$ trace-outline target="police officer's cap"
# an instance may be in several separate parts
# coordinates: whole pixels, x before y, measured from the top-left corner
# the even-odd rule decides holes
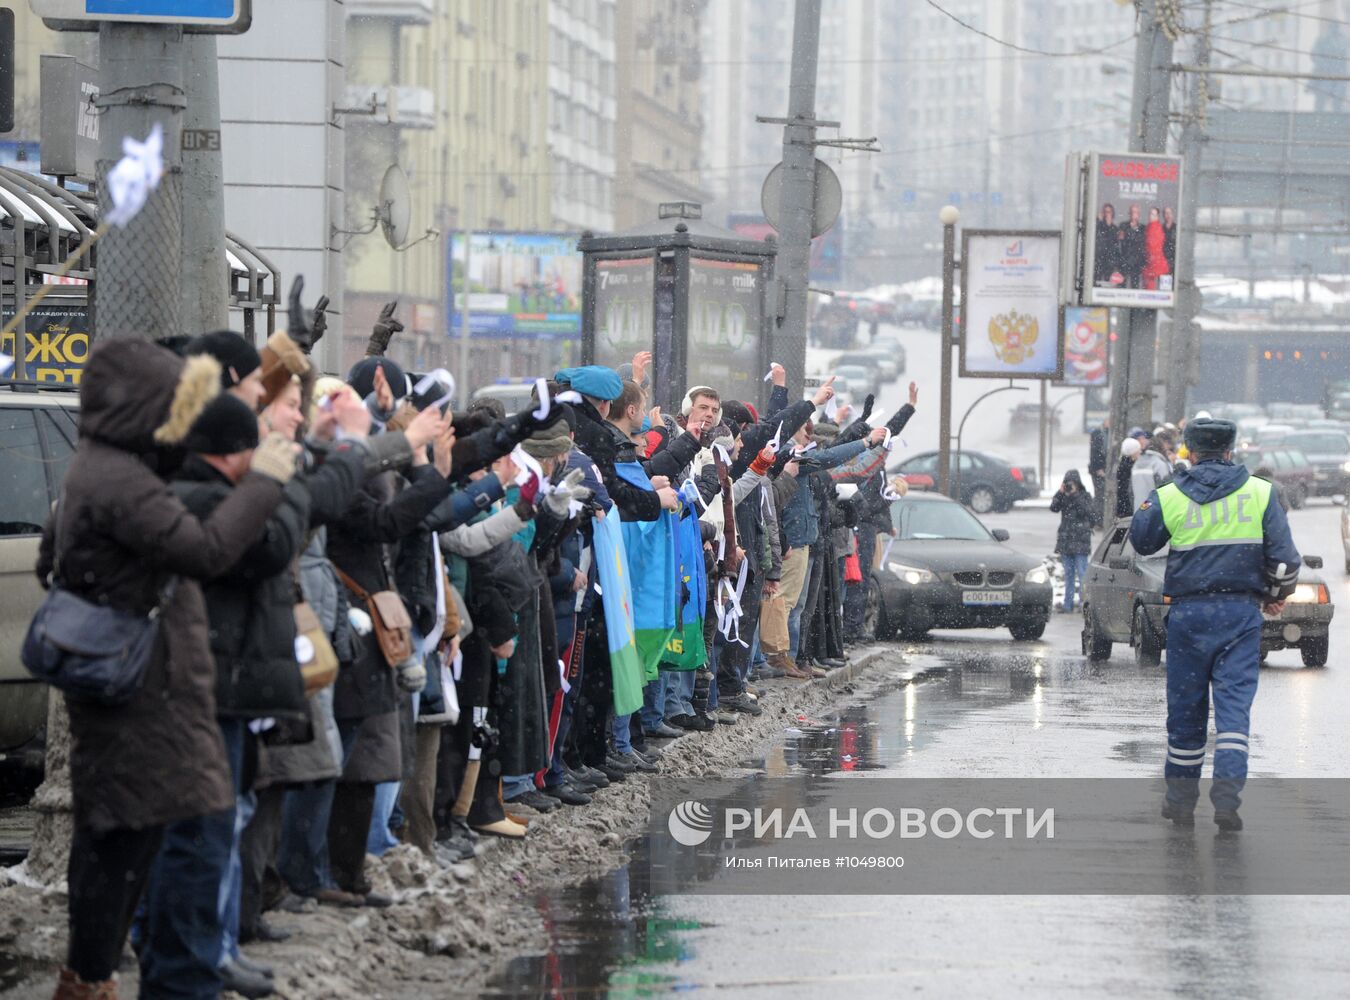
[[[1198,417],[1187,423],[1185,430],[1185,444],[1192,453],[1224,453],[1232,450],[1236,444],[1237,426],[1233,421],[1223,419]]]

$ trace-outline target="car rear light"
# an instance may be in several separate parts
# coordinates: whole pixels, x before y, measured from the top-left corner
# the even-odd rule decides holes
[[[1327,586],[1321,583],[1318,588],[1318,604],[1326,604],[1330,603],[1329,592]]]
[[[1010,467],[1010,474],[1013,479],[1020,482],[1022,482],[1024,477],[1021,469],[1017,467]]]

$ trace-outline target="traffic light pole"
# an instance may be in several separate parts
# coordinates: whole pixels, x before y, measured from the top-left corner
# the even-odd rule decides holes
[[[800,397],[804,387],[808,316],[810,249],[814,219],[815,189],[815,101],[821,0],[796,0],[795,4],[788,116],[782,147],[783,178],[781,192],[781,215],[776,272],[784,287],[784,314],[774,339],[777,360],[787,368],[790,396]]]

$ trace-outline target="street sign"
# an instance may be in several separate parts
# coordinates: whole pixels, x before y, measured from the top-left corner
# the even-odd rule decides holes
[[[837,220],[842,204],[842,189],[837,175],[827,164],[817,159],[815,166],[813,214],[811,234],[813,238],[821,235],[829,230]],[[781,231],[781,196],[784,168],[781,162],[770,171],[763,184],[761,194],[761,205],[764,216],[775,229]]]
[[[89,183],[95,178],[95,165],[100,148],[99,114],[92,101],[99,95],[98,69],[84,65],[71,56],[44,53],[40,57],[40,152],[41,170],[45,175],[73,177]]]
[[[182,24],[189,30],[200,32],[240,33],[247,30],[251,19],[251,0],[29,0],[33,13],[53,23],[49,25],[67,30],[95,30],[99,22],[108,21],[160,24]]]

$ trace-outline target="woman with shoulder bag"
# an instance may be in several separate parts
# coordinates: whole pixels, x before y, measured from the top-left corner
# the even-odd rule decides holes
[[[294,467],[290,444],[273,438],[256,448],[250,470],[210,516],[199,519],[187,511],[165,481],[183,459],[179,442],[220,387],[220,365],[211,358],[182,359],[149,341],[127,338],[104,342],[92,354],[82,377],[79,443],[63,484],[62,500],[44,532],[37,572],[45,587],[56,583],[86,601],[146,614],[157,608],[162,626],[139,688],[124,704],[110,705],[67,699],[72,740],[71,773],[75,826],[68,871],[70,937],[55,997],[116,996],[115,973],[133,914],[167,823],[231,808],[234,798],[223,742],[215,718],[215,675],[200,581],[233,564],[260,536]],[[152,897],[143,952],[143,992],[168,992],[182,985],[155,981],[157,972],[187,952],[181,928],[170,927]]]

